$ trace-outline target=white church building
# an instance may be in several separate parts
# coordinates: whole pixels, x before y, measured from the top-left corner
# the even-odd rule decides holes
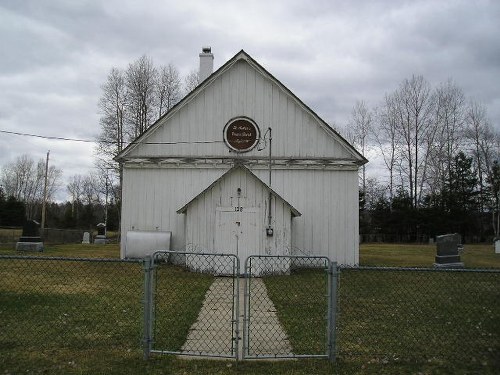
[[[333,129],[277,79],[243,50],[213,72],[213,53],[205,47],[200,55],[200,84],[116,157],[123,166],[122,214],[121,219],[121,258],[132,256],[127,249],[127,232],[171,232],[171,249],[181,251],[237,254],[242,264],[249,255],[323,255],[341,264],[352,265],[359,263],[358,168],[368,161]]]

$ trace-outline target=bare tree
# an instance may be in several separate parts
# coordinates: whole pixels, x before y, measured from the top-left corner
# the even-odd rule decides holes
[[[372,123],[372,113],[366,106],[366,102],[357,100],[351,112],[351,118],[349,127],[352,132],[353,143],[361,152],[364,156],[367,150],[368,137],[371,133]],[[362,192],[364,195],[366,192],[366,165],[363,165],[361,178]]]
[[[461,89],[454,84],[452,80],[449,80],[437,88],[433,96],[434,106],[434,120],[436,128],[435,138],[433,144],[429,145],[429,165],[431,169],[430,178],[431,191],[436,192],[441,191],[450,178],[453,163],[455,157],[462,148],[464,144],[465,116],[465,97]]]
[[[18,200],[24,202],[26,206],[26,212],[27,218],[31,219],[38,218],[40,206],[43,198],[44,182],[46,170],[45,165],[45,159],[41,158],[36,165],[30,156],[25,154],[19,157],[13,162],[6,165],[3,169],[1,179],[1,183],[4,188],[6,196],[13,196]],[[62,171],[51,164],[47,171],[47,200],[51,200],[55,193],[62,175]]]
[[[123,72],[115,68],[112,68],[107,78],[106,83],[102,85],[102,95],[99,101],[99,107],[101,115],[100,119],[101,131],[98,137],[97,155],[99,159],[103,159],[107,163],[112,163],[114,157],[120,153],[128,140],[125,131],[125,121],[127,104],[127,100],[125,80]]]
[[[154,89],[157,75],[157,71],[151,59],[144,55],[129,66],[126,72],[126,81],[125,81],[127,96],[127,120],[129,133],[132,138],[135,138],[144,132],[152,123],[156,119],[155,112],[155,100]]]
[[[83,183],[84,177],[80,175],[73,175],[70,179],[67,186],[67,190],[70,195],[72,204],[72,216],[78,219],[79,215],[79,206],[82,200],[83,188]]]
[[[160,117],[177,103],[181,97],[181,83],[178,70],[173,64],[168,64],[170,65],[160,67],[158,78],[156,92],[157,90],[158,114],[158,118]]]
[[[121,152],[130,139],[130,137],[125,130],[125,123],[128,106],[128,98],[124,73],[116,68],[112,68],[106,82],[102,87],[103,92],[99,104],[101,112],[100,125],[101,123],[101,133],[99,134],[96,151],[96,165],[100,168],[107,168],[107,172],[112,167],[119,181],[119,187],[123,180],[123,166],[119,163],[115,162],[114,158]],[[82,191],[83,178],[81,178],[78,184]],[[117,196],[117,201],[121,201],[121,196]],[[122,193],[120,188],[119,193]]]
[[[83,177],[82,184],[82,199],[86,205],[90,206],[101,203],[101,197],[99,187],[99,183],[97,175],[95,173],[91,173]]]
[[[492,225],[495,237],[498,239],[500,235],[500,168],[499,161],[495,160],[492,166],[491,173],[488,179],[489,190],[492,200]]]
[[[184,87],[185,95],[186,95],[192,91],[197,87],[200,82],[199,81],[199,76],[197,70],[193,70],[185,77],[184,82]]]
[[[365,206],[368,210],[372,210],[376,209],[379,204],[386,202],[388,202],[387,197],[387,186],[381,182],[378,178],[372,177],[367,178],[366,185],[365,202],[366,200]]]
[[[394,96],[395,104],[395,110],[398,120],[397,129],[401,143],[401,164],[399,168],[399,173],[403,180],[403,184],[409,187],[409,193],[413,207],[418,207],[422,197],[423,191],[423,187],[427,177],[427,171],[429,156],[428,150],[429,144],[433,143],[436,128],[431,120],[433,104],[431,99],[430,84],[421,76],[412,76],[412,79],[405,79],[396,92]]]
[[[173,64],[161,67],[159,71],[155,68],[151,59],[144,55],[129,65],[125,72],[116,68],[112,68],[105,82],[102,86],[102,95],[99,101],[100,119],[100,133],[97,139],[97,146],[95,150],[96,167],[103,170],[100,175],[104,175],[113,198],[119,206],[121,200],[121,187],[123,179],[123,167],[113,159],[124,149],[126,145],[146,130],[155,121],[175,104],[180,98],[181,85],[178,71]],[[90,182],[86,181],[86,191],[89,191]],[[87,204],[89,199],[87,193]]]
[[[477,102],[471,101],[468,105],[465,118],[466,126],[466,138],[470,145],[470,151],[473,156],[475,166],[477,171],[480,197],[480,211],[484,210],[485,194],[486,189],[485,185],[488,178],[493,179],[493,176],[489,175],[492,172],[493,162],[499,158],[498,143],[499,134],[493,131],[488,121],[485,107]]]
[[[125,72],[116,68],[112,68],[105,82],[102,86],[102,95],[99,101],[100,121],[101,131],[97,139],[98,145],[96,149],[97,163],[100,167],[104,164],[108,168],[114,166],[121,178],[121,171],[119,166],[115,165],[113,158],[120,153],[129,142],[141,134],[155,121],[180,100],[181,92],[181,84],[177,68],[172,64],[160,67],[159,72],[151,59],[144,55],[129,65]]]
[[[375,141],[382,157],[384,164],[389,174],[388,190],[389,196],[389,203],[391,204],[395,194],[396,174],[396,167],[398,163],[400,148],[400,134],[397,129],[399,122],[397,103],[395,95],[386,95],[383,104],[375,112],[376,125],[372,129]]]
[[[121,192],[120,185],[116,179],[116,177],[112,170],[107,168],[99,168],[96,172],[92,174],[92,180],[94,191],[100,202],[104,202],[104,206],[105,210],[104,217],[105,222],[107,223],[107,217],[108,207],[111,202],[115,202],[118,206],[121,202]],[[120,227],[120,222],[121,220],[120,215],[118,215],[118,227]]]
[[[26,154],[19,156],[15,161],[4,166],[2,173],[2,185],[5,191],[5,196],[12,196],[19,200],[24,201],[26,196],[31,196],[33,187],[32,183],[34,167],[34,161]]]

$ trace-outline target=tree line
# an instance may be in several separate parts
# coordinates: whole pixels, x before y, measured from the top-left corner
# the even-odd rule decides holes
[[[97,145],[95,154],[96,162],[113,167],[121,174],[119,166],[113,160],[130,142],[141,134],[170,109],[187,93],[196,87],[198,83],[198,75],[194,70],[184,78],[183,86],[178,69],[171,63],[167,65],[156,67],[151,58],[144,55],[130,65],[125,70],[113,67],[108,75],[105,83],[101,86],[102,92],[98,105],[100,114],[100,132],[97,138]]]
[[[16,207],[21,211],[21,205],[25,216],[28,218],[40,217],[38,215],[41,211],[42,200],[44,195],[45,177],[46,172],[45,161],[42,157],[37,162],[26,154],[18,157],[15,161],[3,166],[0,178],[0,193],[2,198],[2,202],[9,202],[13,203],[18,202],[23,204]],[[58,186],[58,182],[62,175],[62,171],[54,166],[50,166],[47,171],[47,196],[48,200],[52,199]],[[1,225],[8,225],[10,220],[5,212],[1,216]],[[18,217],[20,213],[16,213],[14,216]],[[16,218],[14,222],[19,222]]]
[[[373,163],[360,169],[360,223],[361,233],[375,239],[402,240],[414,240],[447,232],[459,232],[465,236],[474,236],[481,240],[500,234],[500,169],[498,165],[500,145],[500,135],[489,121],[485,107],[466,97],[462,89],[449,80],[433,88],[423,76],[413,76],[402,81],[394,91],[386,94],[376,107],[369,109],[364,101],[355,102],[347,131],[340,132],[364,154],[375,153],[382,168],[376,175],[368,173]],[[67,202],[49,204],[48,225],[63,227],[90,228],[98,222],[107,220],[111,226],[119,228],[121,195],[122,168],[114,159],[130,142],[146,130],[198,84],[197,72],[193,71],[181,80],[178,69],[172,64],[156,66],[150,58],[144,55],[123,69],[112,67],[101,88],[102,92],[98,102],[100,130],[94,151],[95,171],[86,175],[72,175],[65,188],[69,198]],[[40,212],[44,173],[43,159],[36,162],[23,154],[15,161],[3,167],[1,177],[2,205],[22,203],[25,217],[37,219]],[[48,200],[52,201],[56,189],[60,188],[61,170],[51,165],[48,177]]]
[[[466,97],[462,89],[450,79],[434,88],[422,76],[413,76],[402,81],[394,92],[387,93],[379,105],[369,109],[364,101],[357,101],[353,108],[346,137],[364,154],[372,152],[382,167],[377,175],[368,176],[365,165],[360,172],[360,221],[361,233],[372,239],[382,238],[408,240],[422,239],[449,232],[458,232],[470,240],[485,240],[499,235],[499,203],[500,177],[498,163],[500,156],[500,134],[489,121],[485,107],[479,103]]]
[[[54,203],[55,192],[62,188],[62,170],[53,165],[48,168],[47,189],[47,201],[46,214],[47,220],[46,227],[57,228],[68,228],[91,229],[99,222],[107,221],[109,230],[117,230],[119,226],[119,202],[117,198],[119,187],[113,182],[108,169],[98,169],[86,175],[75,175],[71,177],[65,188],[69,198],[66,202]],[[0,226],[22,226],[26,220],[36,220],[40,223],[43,198],[45,171],[45,160],[41,159],[36,163],[30,156],[25,154],[3,167],[0,177]]]
[[[62,182],[62,170],[53,165],[48,169],[47,214],[47,227],[92,229],[99,222],[107,222],[109,230],[118,230],[120,221],[120,213],[122,168],[113,158],[117,155],[134,139],[141,134],[178,102],[184,96],[198,85],[198,71],[191,71],[183,80],[176,66],[171,64],[155,66],[152,59],[144,54],[125,69],[112,67],[105,81],[101,87],[102,92],[98,104],[100,117],[99,122],[100,131],[96,141],[94,156],[95,170],[85,175],[78,174],[70,177],[64,188]],[[23,155],[4,166],[0,175],[0,226],[20,226],[27,218],[40,221],[45,173],[45,160],[34,161],[29,155]],[[57,203],[53,202],[56,191],[65,188],[68,198],[67,202]]]

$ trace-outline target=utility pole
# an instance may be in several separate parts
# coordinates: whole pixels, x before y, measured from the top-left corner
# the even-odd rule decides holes
[[[46,159],[45,174],[44,191],[42,205],[41,227],[41,231],[42,237],[44,237],[44,233],[46,214],[46,207],[47,193],[48,173],[48,168],[50,149],[47,153]]]
[[[107,230],[108,212],[108,174],[109,170],[107,169],[106,169],[105,182],[106,191],[105,192],[105,215],[104,219],[105,227],[105,235],[107,235]]]

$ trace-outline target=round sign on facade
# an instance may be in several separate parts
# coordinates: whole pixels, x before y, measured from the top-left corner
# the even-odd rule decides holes
[[[260,135],[260,130],[255,122],[249,118],[245,117],[238,117],[233,119],[232,119],[225,125],[223,134],[226,145],[232,150],[238,152],[247,152],[253,149],[259,141]]]

